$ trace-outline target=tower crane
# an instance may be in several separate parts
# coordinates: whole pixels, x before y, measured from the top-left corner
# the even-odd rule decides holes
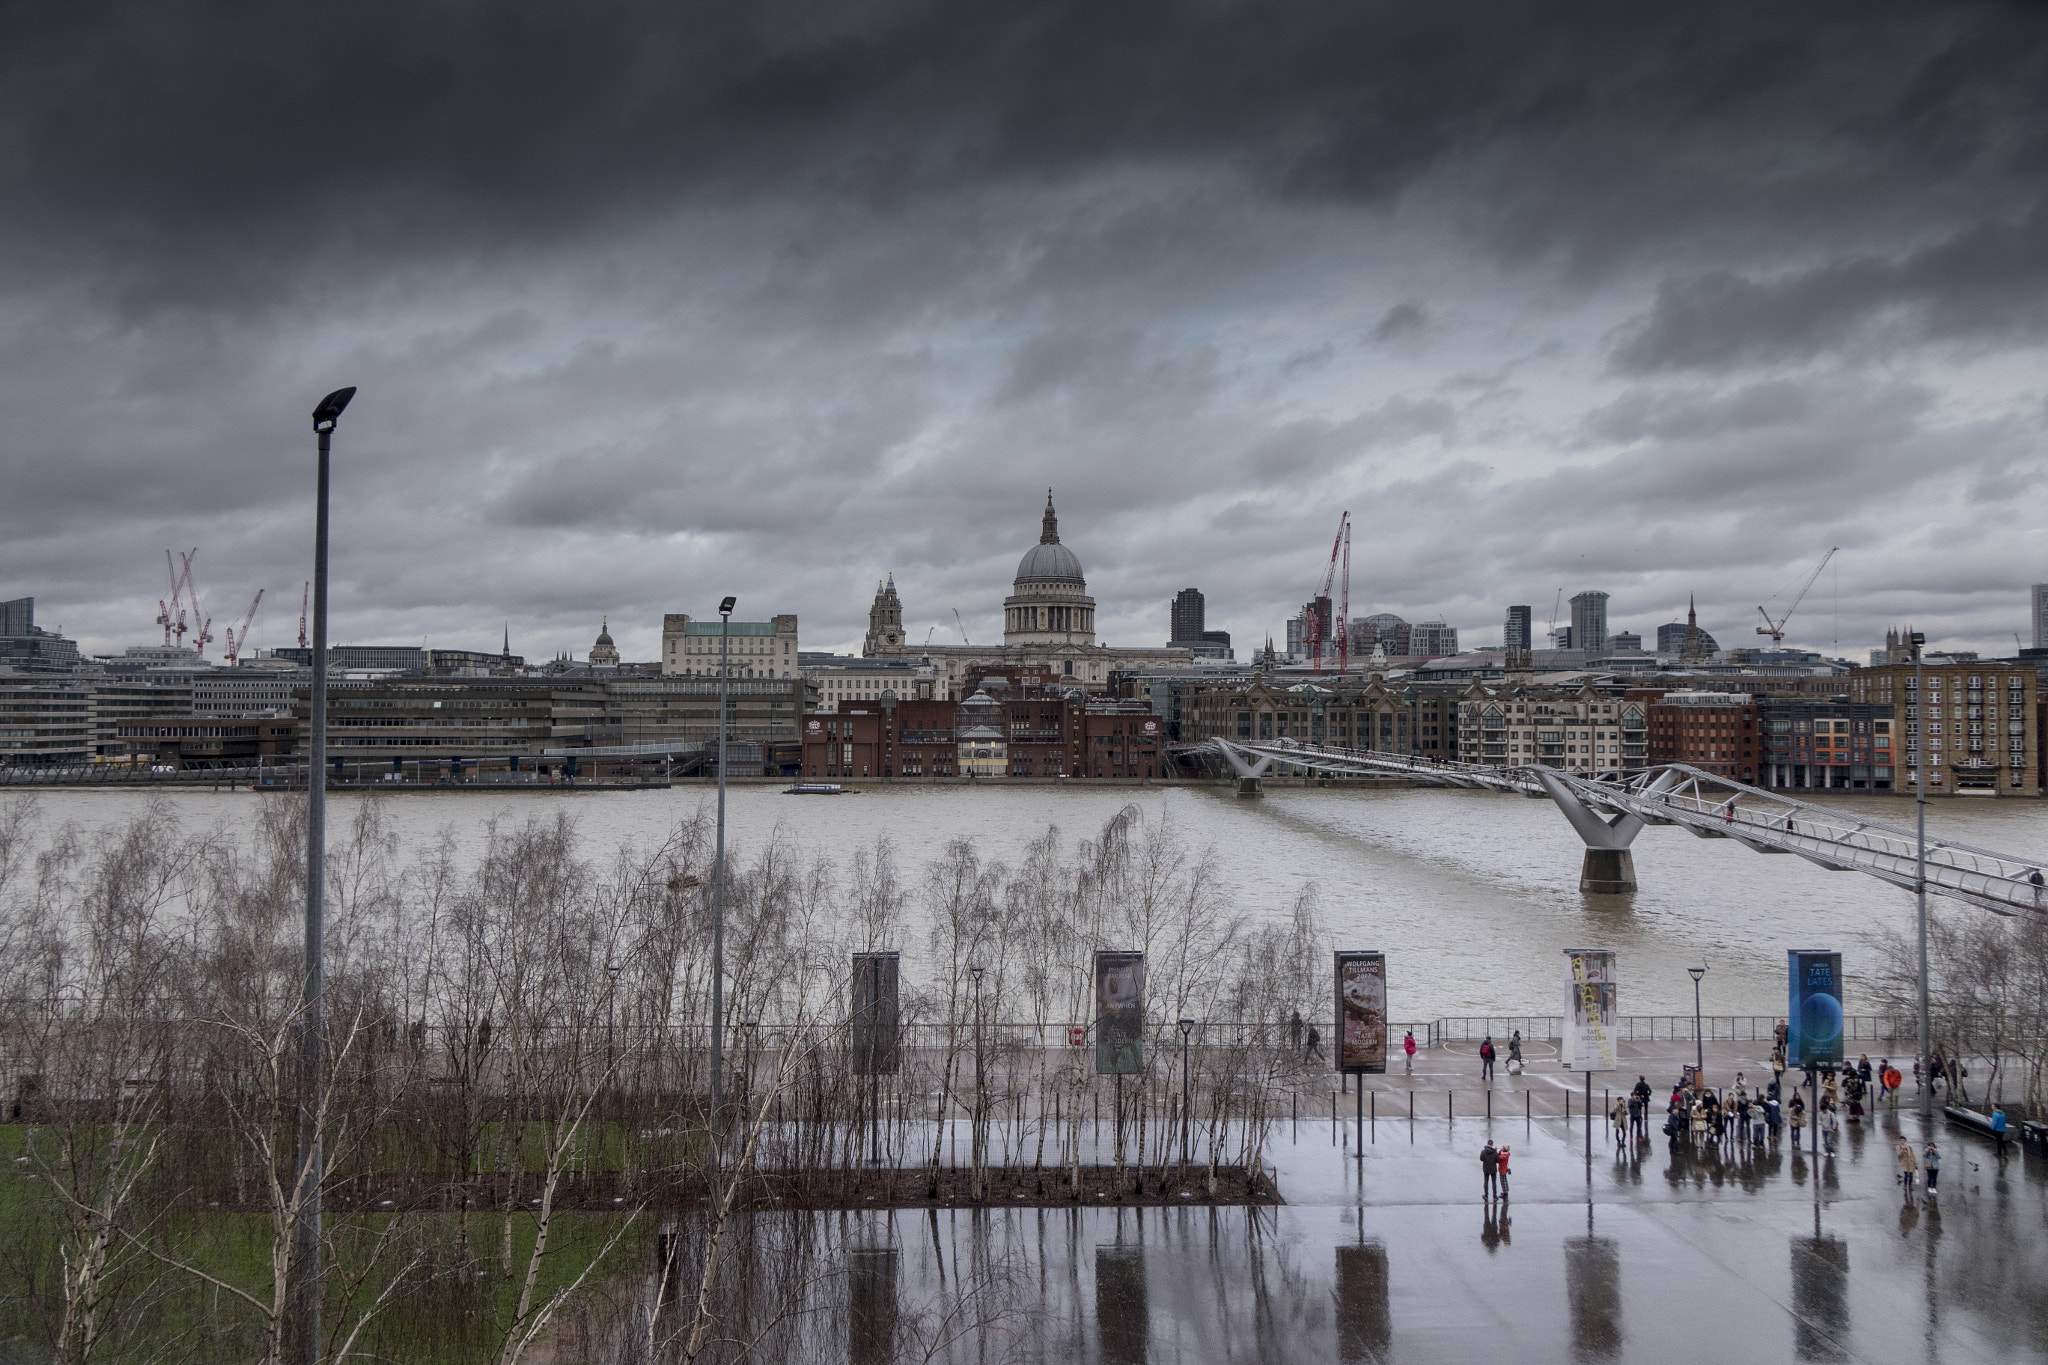
[[[187,601],[191,607],[193,620],[195,653],[203,658],[206,646],[214,640],[211,628],[211,618],[204,615],[198,600],[198,593],[191,574],[198,550],[196,546],[189,554],[183,555],[183,579]],[[183,624],[181,615],[181,629]]]
[[[957,608],[953,608],[953,613],[956,619],[956,625],[960,630],[964,644],[971,646],[971,642],[964,627],[964,623]]]
[[[1562,586],[1557,591],[1547,628],[1551,645],[1554,649],[1556,640],[1555,626],[1558,614],[1562,607]]]
[[[310,588],[311,583],[307,582],[302,590],[302,607],[298,625],[298,648],[305,649],[308,645],[308,607]]]
[[[1321,675],[1324,641],[1332,637],[1332,623],[1322,619],[1323,609],[1317,604],[1329,601],[1341,564],[1342,572],[1342,606],[1335,611],[1334,636],[1339,655],[1339,676],[1343,675],[1346,665],[1350,525],[1348,509],[1341,514],[1330,558],[1318,591],[1307,607],[1308,644],[1315,676]]]
[[[260,587],[238,627],[229,627],[226,631],[226,658],[230,665],[237,664],[242,651],[247,649],[248,633],[265,591]]]
[[[181,604],[181,584],[176,568],[172,561],[172,552],[166,549],[167,569],[171,587],[169,599],[160,599],[159,614],[155,623],[162,626],[164,631],[164,645],[169,648],[173,643],[173,631],[178,628],[178,620]]]
[[[1758,609],[1767,624],[1756,628],[1756,634],[1769,636],[1773,642],[1773,647],[1781,646],[1786,624],[1839,547],[1832,547],[1803,582],[1797,594],[1781,616],[1774,620],[1764,605],[1759,605]]]

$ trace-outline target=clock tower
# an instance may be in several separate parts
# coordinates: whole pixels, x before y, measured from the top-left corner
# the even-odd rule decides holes
[[[902,619],[902,606],[891,573],[885,584],[879,584],[869,615],[869,628],[863,644],[863,655],[867,657],[887,657],[905,653]]]

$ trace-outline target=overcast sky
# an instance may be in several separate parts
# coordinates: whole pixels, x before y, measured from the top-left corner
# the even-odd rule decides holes
[[[2039,6],[1155,4],[216,4],[10,6],[0,27],[0,597],[35,595],[39,620],[102,652],[152,640],[167,547],[191,549],[216,633],[266,587],[256,646],[291,644],[311,551],[312,405],[331,387],[360,386],[336,443],[333,639],[466,647],[585,654],[605,613],[627,659],[655,657],[662,612],[799,613],[807,647],[857,647],[877,578],[894,571],[911,636],[990,638],[1050,484],[1111,644],[1163,644],[1172,593],[1196,585],[1243,655],[1315,590],[1341,510],[1354,517],[1351,608],[1455,623],[1467,644],[1498,641],[1503,607],[1605,588],[1615,630],[1681,618],[1688,592],[1723,645],[1755,642],[1756,607],[1842,547],[1794,619],[1786,643],[1858,656],[1907,619],[1944,645],[2010,651],[2032,581],[2047,580],[2048,25]]]

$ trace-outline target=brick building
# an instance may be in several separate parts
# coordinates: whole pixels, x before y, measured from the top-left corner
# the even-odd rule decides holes
[[[1672,691],[1650,702],[1647,708],[1647,759],[1650,766],[1678,763],[1746,783],[1756,780],[1760,752],[1757,705],[1750,694],[1696,691]]]
[[[1911,793],[1924,753],[1927,794],[2038,796],[2042,790],[2038,672],[2033,665],[1978,661],[1944,662],[1925,664],[1926,697],[1922,703],[1912,663],[1897,663],[1857,670],[1847,678],[1850,702],[1891,708],[1896,724],[1897,772],[1891,791]]]

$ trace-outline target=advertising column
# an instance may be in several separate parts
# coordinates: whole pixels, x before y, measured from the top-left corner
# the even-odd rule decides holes
[[[1842,995],[1842,954],[1826,950],[1792,950],[1788,952],[1789,1007],[1788,1066],[1809,1070],[1836,1070],[1844,1060],[1845,1019]]]
[[[1571,998],[1564,1031],[1563,1064],[1565,1069],[1588,1072],[1617,1069],[1614,1035],[1616,1000],[1616,969],[1614,952],[1606,950],[1568,949]]]
[[[1385,1074],[1387,1067],[1388,1026],[1385,955],[1379,951],[1336,951],[1336,1069],[1351,1073]]]

